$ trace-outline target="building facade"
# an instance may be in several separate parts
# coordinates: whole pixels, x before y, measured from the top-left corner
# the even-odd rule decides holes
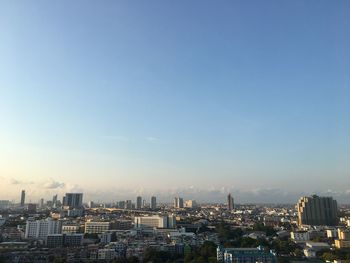
[[[310,197],[301,197],[297,204],[298,218],[298,226],[307,225],[321,225],[334,226],[338,224],[338,213],[337,202],[331,197],[320,197],[315,195]]]

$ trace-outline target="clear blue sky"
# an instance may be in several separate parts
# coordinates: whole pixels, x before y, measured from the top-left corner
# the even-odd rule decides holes
[[[96,192],[114,188],[153,189],[195,188],[216,191],[252,191],[256,192],[296,191],[305,193],[328,192],[350,201],[350,1],[273,1],[1,1],[0,6],[0,154],[0,176],[5,179],[2,187],[16,191],[26,187],[35,197],[68,188]],[[48,185],[45,193],[38,185]]]

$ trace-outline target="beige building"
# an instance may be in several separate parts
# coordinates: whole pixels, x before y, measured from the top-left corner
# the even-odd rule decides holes
[[[340,229],[339,227],[338,232],[338,238],[341,240],[350,240],[350,230],[348,229]]]
[[[62,234],[72,234],[79,233],[80,231],[80,226],[78,225],[63,225],[62,228]]]
[[[350,248],[350,240],[341,240],[337,239],[336,241],[335,239],[335,247],[339,249],[346,248]]]
[[[90,234],[97,234],[104,233],[104,232],[109,230],[110,228],[110,224],[109,222],[91,221],[87,221],[85,224],[85,233]]]

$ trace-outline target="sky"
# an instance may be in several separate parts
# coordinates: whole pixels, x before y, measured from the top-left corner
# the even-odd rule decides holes
[[[87,0],[67,1],[15,1],[0,1],[0,199],[19,200],[21,190],[26,189],[28,202],[71,191],[84,192],[84,199],[107,201],[130,198],[140,194],[147,198],[154,193],[166,202],[177,195],[202,201],[224,202],[226,194],[231,192],[237,202],[296,202],[300,195],[320,194],[333,196],[342,203],[350,203],[350,4],[347,0],[253,1],[165,1],[161,0],[139,1],[97,1]]]

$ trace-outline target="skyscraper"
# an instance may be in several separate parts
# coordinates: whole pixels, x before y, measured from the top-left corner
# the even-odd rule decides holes
[[[66,193],[65,197],[63,198],[64,202],[63,206],[69,206],[71,208],[82,208],[83,206],[83,194],[81,193]]]
[[[53,207],[56,208],[57,206],[57,194],[53,196],[53,201],[52,199],[53,205]]]
[[[174,207],[177,208],[183,208],[184,206],[183,198],[179,197],[175,197],[174,200]]]
[[[136,209],[140,210],[142,207],[142,197],[141,196],[137,196],[136,201]]]
[[[230,211],[234,209],[234,200],[232,196],[231,195],[230,193],[227,197],[227,200],[228,210],[230,210]]]
[[[298,226],[305,225],[324,225],[333,226],[338,224],[338,214],[337,201],[330,197],[321,197],[314,195],[310,197],[304,197],[300,198],[297,204],[298,216]]]
[[[22,190],[21,193],[21,199],[20,203],[21,207],[24,207],[25,203],[25,190]]]
[[[150,208],[151,210],[155,210],[157,208],[156,197],[154,196],[151,197]]]

